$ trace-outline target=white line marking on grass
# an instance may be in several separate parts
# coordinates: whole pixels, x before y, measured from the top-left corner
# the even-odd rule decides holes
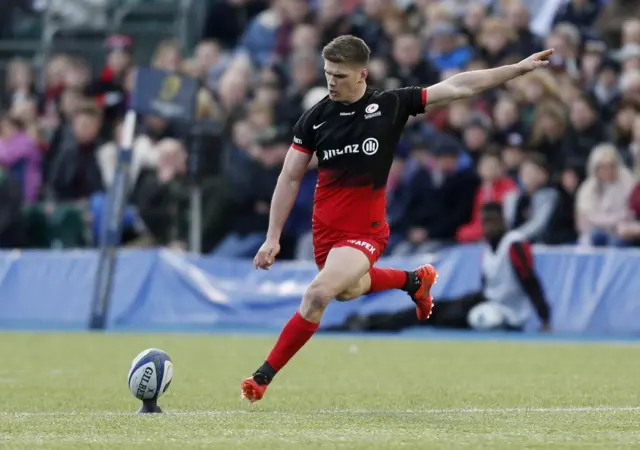
[[[483,408],[435,409],[401,410],[365,409],[349,409],[292,411],[254,410],[249,409],[241,410],[183,411],[167,411],[164,415],[177,416],[205,416],[238,415],[256,413],[261,413],[278,415],[323,414],[327,415],[336,414],[360,414],[364,415],[391,414],[491,414],[514,413],[586,413],[609,412],[631,412],[640,411],[640,406],[575,406],[573,407],[543,407]],[[63,412],[59,411],[51,412],[12,412],[0,411],[0,417],[36,417],[57,416],[64,417],[127,416],[136,415],[135,411],[128,412],[122,411],[91,411]]]

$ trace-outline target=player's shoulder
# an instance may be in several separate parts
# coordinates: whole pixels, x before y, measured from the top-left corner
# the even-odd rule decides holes
[[[328,95],[327,95],[303,112],[298,121],[298,125],[303,128],[307,128],[311,124],[317,119],[322,116],[324,112],[329,104],[330,100]]]
[[[408,87],[403,87],[387,89],[372,89],[372,97],[382,98],[387,97],[396,97],[400,96],[413,95],[417,93],[421,93],[424,88],[419,86],[406,86]]]

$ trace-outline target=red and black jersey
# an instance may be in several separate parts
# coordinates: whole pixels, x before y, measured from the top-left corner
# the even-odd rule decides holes
[[[316,154],[319,165],[319,174],[314,203],[314,223],[339,230],[370,234],[386,231],[386,183],[397,146],[408,118],[424,112],[426,101],[426,90],[417,86],[383,91],[367,88],[363,97],[355,103],[347,105],[330,100],[328,96],[304,113],[294,127],[294,142],[291,146],[296,150]]]

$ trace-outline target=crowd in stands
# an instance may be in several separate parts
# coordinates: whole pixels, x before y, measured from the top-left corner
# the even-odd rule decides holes
[[[413,85],[428,86],[462,71],[489,68],[516,62],[543,48],[555,48],[550,65],[469,100],[456,102],[410,120],[397,151],[388,183],[388,219],[393,233],[387,253],[404,254],[481,240],[480,211],[485,202],[501,202],[509,225],[537,243],[594,246],[632,246],[640,243],[640,2],[629,0],[562,0],[552,12],[546,34],[533,33],[531,3],[519,0],[271,0],[219,0],[211,3],[199,45],[186,53],[175,40],[160,43],[149,65],[199,78],[197,119],[219,122],[223,133],[221,144],[204,152],[213,158],[223,151],[224,169],[203,179],[203,251],[226,256],[252,256],[265,237],[271,195],[291,140],[291,128],[302,112],[327,95],[320,49],[333,38],[346,33],[362,37],[372,49],[368,83],[381,90]],[[106,44],[104,71],[93,74],[84,60],[65,54],[54,55],[45,66],[44,85],[39,89],[31,61],[15,59],[10,66],[4,92],[0,136],[0,247],[96,246],[100,240],[106,193],[114,178],[117,151],[139,61],[132,61],[131,50],[136,44],[129,36],[113,35]],[[141,116],[134,144],[124,242],[131,245],[187,246],[189,130],[156,116]],[[283,236],[283,256],[312,259],[310,231],[317,162],[312,161]]]

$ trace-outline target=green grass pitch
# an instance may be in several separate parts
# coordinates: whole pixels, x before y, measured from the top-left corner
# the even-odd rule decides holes
[[[277,378],[262,401],[252,405],[240,400],[239,383],[261,363],[276,337],[163,334],[50,334],[0,333],[0,449],[122,449],[143,447],[158,449],[457,449],[640,448],[640,354],[637,345],[374,339],[315,337]],[[150,346],[167,350],[174,362],[174,381],[160,403],[168,414],[137,416],[138,403],[128,391],[126,377],[130,362],[137,353]]]

